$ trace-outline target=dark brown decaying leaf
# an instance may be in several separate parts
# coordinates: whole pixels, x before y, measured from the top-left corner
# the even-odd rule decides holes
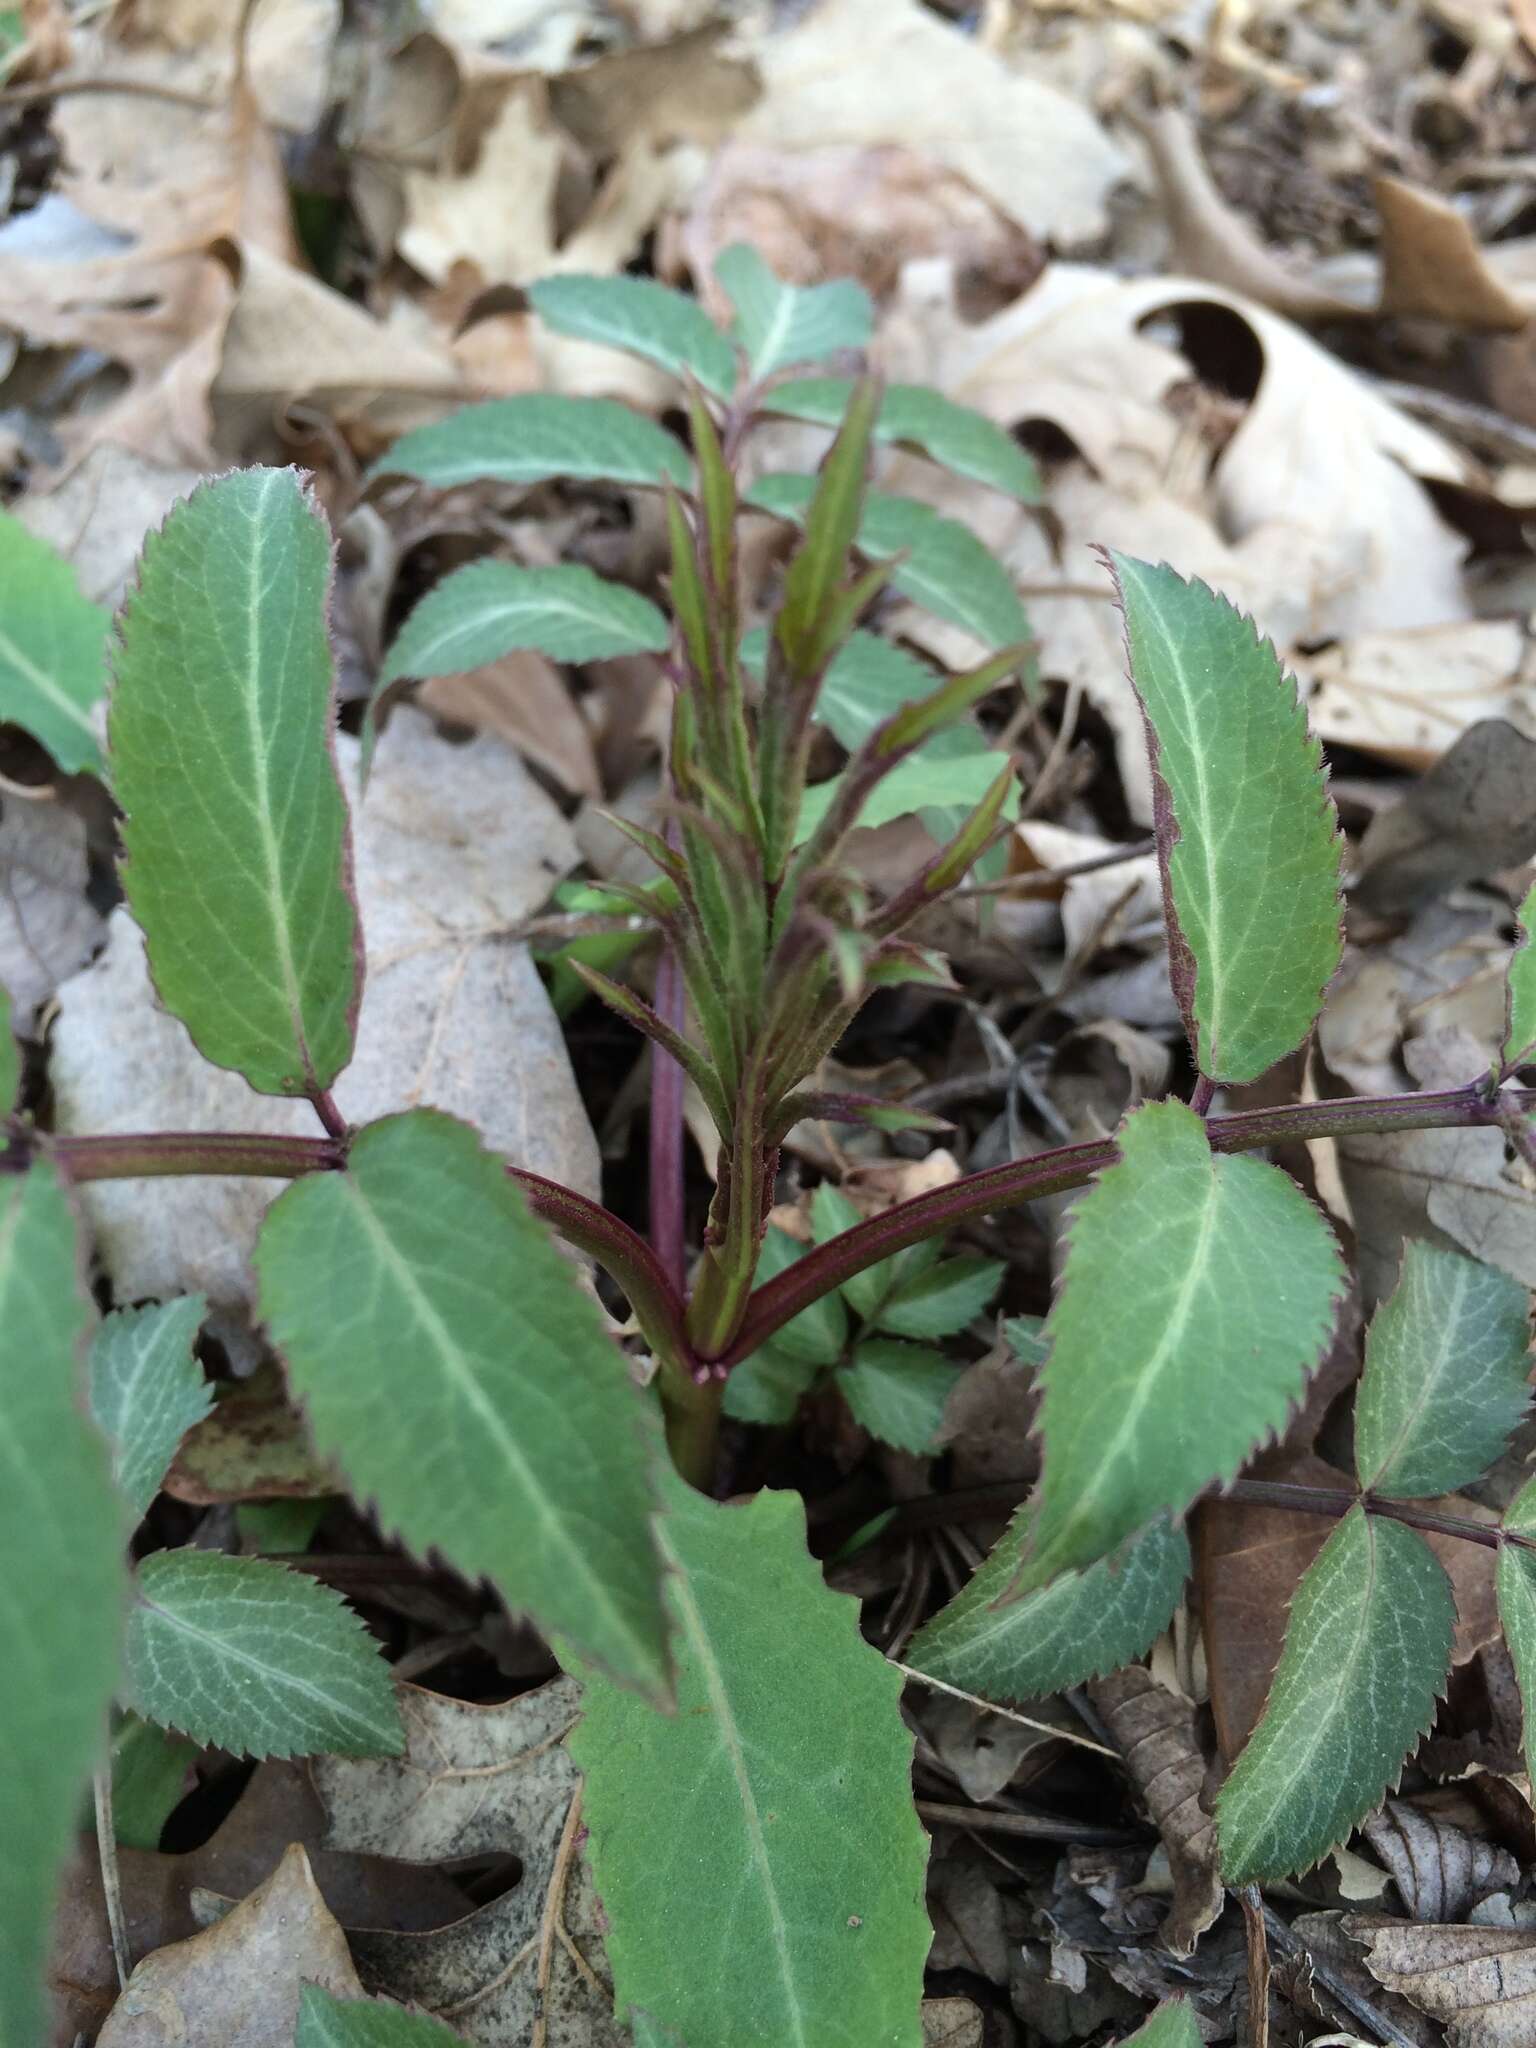
[[[1221,1915],[1224,1899],[1215,1822],[1200,1803],[1207,1770],[1189,1703],[1160,1685],[1144,1667],[1134,1666],[1092,1682],[1088,1690],[1162,1836],[1173,1876],[1174,1902],[1161,1931],[1161,1942],[1177,1956],[1189,1956],[1200,1936]]]
[[[302,1415],[288,1399],[280,1371],[270,1363],[259,1368],[251,1378],[222,1387],[211,1413],[186,1434],[163,1484],[165,1492],[195,1506],[250,1499],[319,1498],[344,1490],[332,1471],[312,1452]]]
[[[1461,1921],[1480,1900],[1519,1881],[1519,1866],[1508,1852],[1404,1801],[1389,1801],[1383,1811],[1365,1823],[1362,1832],[1392,1876],[1410,1917],[1421,1923]]]
[[[1481,1926],[1425,1926],[1364,1915],[1350,1915],[1342,1923],[1348,1933],[1365,1944],[1367,1965],[1378,1982],[1445,2025],[1448,2048],[1527,2048],[1536,2034],[1536,1932]]]
[[[1360,844],[1353,900],[1375,912],[1392,915],[1409,911],[1464,881],[1478,879],[1526,860],[1536,849],[1536,740],[1503,719],[1484,719],[1469,727],[1421,779],[1410,785],[1400,802],[1375,814]]]

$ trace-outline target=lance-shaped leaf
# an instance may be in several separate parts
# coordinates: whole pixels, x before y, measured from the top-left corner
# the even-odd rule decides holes
[[[653,280],[627,276],[598,276],[572,273],[539,280],[526,287],[528,298],[544,323],[559,333],[623,350],[655,362],[676,376],[693,375],[705,389],[722,398],[730,397],[736,381],[736,357],[728,340],[714,325],[697,300]]]
[[[524,486],[563,476],[660,488],[667,480],[685,485],[691,472],[686,452],[673,435],[617,401],[534,393],[467,406],[442,421],[405,433],[373,467],[372,475],[405,475],[441,490],[476,480]]]
[[[1355,1507],[1344,1517],[1302,1579],[1293,1599],[1284,1648],[1262,1719],[1217,1799],[1223,1878],[1231,1886],[1275,1880],[1305,1871],[1345,1839],[1396,1783],[1410,1749],[1428,1728],[1449,1667],[1456,1604],[1446,1572],[1415,1530]]]
[[[1528,1061],[1536,1047],[1536,884],[1532,885],[1519,910],[1520,939],[1508,965],[1506,1032],[1502,1055],[1504,1066],[1511,1067]]]
[[[1255,1079],[1307,1038],[1342,954],[1340,883],[1342,846],[1316,740],[1310,735],[1294,682],[1250,620],[1206,585],[1130,557],[1106,553],[1123,607],[1131,677],[1148,723],[1154,770],[1155,824],[1164,880],[1171,976],[1198,1067],[1211,1080],[1236,1083]]]
[[[0,1627],[6,1647],[7,1679],[0,1687],[0,1754],[4,1759],[4,1854],[0,1856],[0,2039],[20,2047],[47,2039],[41,1991],[48,1927],[59,1869],[74,1840],[81,1796],[105,1745],[107,1707],[115,1685],[125,1577],[126,1518],[111,1482],[105,1443],[83,1414],[78,1353],[92,1314],[78,1276],[75,1223],[52,1166],[41,1161],[0,1189],[0,1452]]]
[[[947,818],[954,809],[966,813],[986,796],[1007,759],[978,738],[975,749],[953,750],[944,744],[952,735],[940,734],[888,772],[876,784],[858,812],[858,824],[870,830],[917,812],[942,811]],[[796,823],[795,844],[803,844],[826,816],[842,784],[841,775],[806,789]]]
[[[1062,1286],[1049,1321],[1050,1355],[1042,1374],[1044,1463],[1031,1583],[1042,1583],[1056,1571],[1092,1564],[1165,1509],[1180,1513],[1211,1482],[1231,1477],[1258,1444],[1282,1425],[1331,1338],[1345,1271],[1323,1215],[1279,1168],[1248,1157],[1213,1154],[1201,1118],[1175,1101],[1134,1110],[1119,1133],[1119,1156],[1075,1207]]]
[[[350,882],[349,819],[331,748],[334,715],[326,611],[332,549],[324,518],[293,471],[251,468],[203,486],[176,507],[144,547],[140,577],[122,616],[110,716],[112,784],[124,812],[126,894],[144,935],[158,994],[212,1063],[239,1071],[260,1092],[291,1095],[328,1087],[350,1057],[361,984],[361,942]]]
[[[1527,1763],[1536,1755],[1536,1481],[1531,1481],[1519,1491],[1503,1517],[1502,1528],[1515,1540],[1501,1544],[1497,1566],[1497,1597],[1500,1620],[1515,1668],[1524,1711]]]
[[[121,1310],[102,1320],[89,1351],[91,1407],[113,1450],[114,1477],[136,1516],[145,1515],[184,1434],[212,1411],[212,1391],[191,1350],[207,1307],[200,1294],[134,1310]]]
[[[421,1553],[435,1548],[468,1577],[490,1577],[509,1604],[571,1639],[586,1656],[655,1697],[665,1691],[665,1638],[640,1398],[597,1308],[494,1157],[467,1126],[433,1111],[413,1111],[370,1126],[353,1142],[346,1170],[296,1182],[268,1212],[257,1249],[262,1311],[308,1412],[319,1450],[335,1455],[359,1498],[376,1502],[383,1523]]]
[[[919,1453],[931,1448],[949,1396],[957,1382],[956,1368],[939,1352],[897,1339],[869,1338],[858,1344],[848,1365],[837,1373],[837,1386],[856,1420],[872,1435],[898,1449]]]
[[[1424,1498],[1452,1492],[1480,1477],[1499,1455],[1529,1404],[1529,1331],[1527,1291],[1505,1273],[1460,1254],[1421,1241],[1407,1240],[1398,1283],[1369,1326],[1355,1416],[1356,1465],[1362,1487],[1388,1498]]]
[[[691,2043],[728,2042],[736,2048],[916,2047],[923,1964],[931,1935],[921,1906],[926,1845],[909,1798],[911,1739],[899,1718],[900,1675],[861,1639],[854,1602],[829,1590],[806,1552],[803,1503],[794,1494],[762,1492],[746,1507],[719,1507],[669,1480],[662,1538],[671,1568],[666,1587],[677,1625],[678,1712],[664,1717],[600,1679],[585,1682],[584,1716],[569,1745],[584,1773],[590,1861],[609,1925],[608,1952],[618,2010],[638,2005]],[[687,1941],[688,1968],[678,1968],[679,1940]]]
[[[751,245],[734,244],[718,256],[714,273],[736,309],[736,333],[748,357],[752,377],[758,380],[781,368],[822,358],[841,350],[861,348],[869,341],[873,325],[873,304],[862,288],[847,279],[803,289],[781,282]]]
[[[922,385],[894,384],[886,386],[875,428],[877,439],[912,446],[959,476],[996,488],[1029,503],[1040,497],[1040,475],[1031,457],[1002,429],[984,415]],[[833,427],[841,421],[853,388],[852,380],[841,378],[798,379],[775,387],[763,401],[764,410]]]
[[[476,562],[444,578],[414,609],[389,647],[379,679],[381,687],[404,676],[421,679],[467,672],[517,649],[535,649],[558,661],[587,662],[633,652],[665,650],[671,632],[662,613],[645,598],[576,564],[527,569],[505,561]]]
[[[961,1592],[916,1635],[906,1660],[917,1669],[956,1687],[999,1701],[1024,1700],[1081,1684],[1138,1658],[1169,1623],[1191,1569],[1186,1535],[1164,1516],[1136,1535],[1116,1554],[1079,1573],[1067,1573],[1019,1600],[1005,1600],[1028,1554],[1033,1510],[1027,1506],[1016,1513],[1007,1531]]]
[[[404,1746],[404,1729],[388,1668],[364,1625],[334,1590],[308,1575],[268,1561],[191,1548],[153,1553],[139,1564],[125,1642],[125,1700],[144,1718],[186,1734],[199,1744],[259,1757],[330,1753],[355,1756],[396,1755]]]
[[[376,2000],[341,1999],[314,1982],[302,1986],[297,2028],[294,2038],[295,2048],[464,2048],[465,2038],[428,2015],[410,2012],[398,2005]]]
[[[1158,2007],[1146,2024],[1122,2043],[1120,2048],[1202,2048],[1204,2038],[1194,2016],[1193,2008],[1187,1999],[1179,1998],[1164,2002]]]
[[[82,595],[72,566],[10,514],[0,511],[0,720],[19,725],[40,742],[66,773],[101,772],[102,764],[92,713],[106,692],[106,644],[110,621],[107,610]]]

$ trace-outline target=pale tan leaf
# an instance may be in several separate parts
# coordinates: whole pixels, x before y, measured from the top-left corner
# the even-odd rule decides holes
[[[1410,1917],[1418,1922],[1451,1922],[1463,1920],[1474,1905],[1494,1892],[1519,1883],[1519,1865],[1507,1851],[1405,1801],[1389,1800],[1382,1811],[1363,1824],[1362,1832],[1392,1876]]]
[[[1521,299],[1488,267],[1467,217],[1447,200],[1395,178],[1380,176],[1372,188],[1381,218],[1382,281],[1381,310],[1389,315],[1438,319],[1468,329],[1502,332],[1519,331],[1536,312],[1536,299]]]
[[[1446,2025],[1448,2048],[1528,2048],[1536,2029],[1536,1932],[1477,1926],[1425,1926],[1356,1914],[1343,1919],[1344,1930],[1366,1945],[1368,1967],[1378,1982]]]
[[[1426,768],[1475,722],[1492,719],[1511,721],[1536,737],[1536,680],[1527,674],[1523,633],[1514,621],[1459,618],[1445,623],[1363,632],[1313,657],[1305,666],[1316,688],[1308,710],[1314,730],[1323,738],[1377,752],[1410,767]]]
[[[470,674],[434,678],[421,686],[415,701],[439,720],[495,734],[530,760],[547,769],[569,792],[600,800],[601,782],[589,731],[565,679],[550,660],[534,650],[517,650]]]
[[[65,978],[73,974],[102,941],[107,925],[85,894],[88,876],[86,830],[79,816],[63,804],[6,794],[0,801],[0,981],[11,1000],[14,1028],[29,1032],[37,1012]]]

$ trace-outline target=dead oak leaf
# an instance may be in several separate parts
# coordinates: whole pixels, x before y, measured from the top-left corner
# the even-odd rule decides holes
[[[1446,2025],[1447,2048],[1526,2048],[1536,2034],[1536,1932],[1477,1926],[1422,1925],[1353,1914],[1342,1921],[1346,1932],[1366,1945],[1366,1965],[1379,1983]]]

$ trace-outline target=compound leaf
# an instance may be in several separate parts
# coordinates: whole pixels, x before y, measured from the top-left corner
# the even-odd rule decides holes
[[[1316,740],[1310,735],[1294,682],[1248,618],[1205,585],[1130,557],[1107,553],[1124,613],[1131,678],[1148,722],[1154,767],[1155,824],[1164,879],[1171,975],[1199,1070],[1212,1080],[1237,1083],[1255,1079],[1307,1038],[1342,955],[1340,884],[1342,846]]]
[[[1507,969],[1507,1027],[1502,1057],[1505,1067],[1517,1066],[1529,1059],[1536,1044],[1536,884],[1532,885],[1519,910],[1520,938]]]
[[[295,2048],[464,2048],[465,2038],[428,2015],[410,2012],[395,2004],[380,2000],[339,1998],[314,1982],[302,1985],[297,2029],[294,2038]]]
[[[865,347],[873,330],[873,307],[868,295],[856,283],[844,280],[802,289],[780,281],[752,246],[734,243],[716,259],[715,274],[736,309],[736,335],[746,353],[752,377],[757,380],[781,368],[826,357],[838,351]]]
[[[81,1411],[78,1354],[92,1315],[79,1281],[75,1221],[51,1164],[41,1161],[0,1188],[0,1325],[5,1333],[0,1379],[0,1620],[9,1668],[0,1695],[0,1752],[4,1757],[5,1852],[0,1858],[0,2039],[17,2046],[46,2040],[41,1979],[59,1868],[73,1845],[82,1791],[104,1748],[107,1708],[115,1686],[125,1578],[126,1518],[111,1482],[105,1443]]]
[[[1378,1806],[1399,1775],[1407,1754],[1429,1725],[1450,1661],[1456,1604],[1444,1569],[1416,1531],[1356,1507],[1344,1517],[1300,1582],[1291,1607],[1285,1645],[1262,1719],[1217,1799],[1223,1878],[1232,1887],[1290,1876],[1313,1866]]]
[[[1043,1471],[1032,1582],[1103,1557],[1165,1508],[1179,1514],[1212,1481],[1231,1477],[1264,1436],[1279,1429],[1329,1342],[1345,1278],[1339,1252],[1323,1215],[1279,1168],[1256,1159],[1212,1153],[1202,1119],[1181,1103],[1160,1101],[1134,1111],[1120,1128],[1118,1159],[1074,1207],[1063,1283],[1046,1330],[1052,1348],[1042,1374]]]
[[[114,1477],[137,1518],[145,1515],[184,1434],[211,1412],[213,1395],[192,1348],[206,1310],[205,1298],[197,1294],[146,1308],[116,1311],[99,1323],[88,1357],[92,1411],[112,1446]]]
[[[1005,1270],[1001,1262],[963,1254],[902,1277],[874,1316],[877,1327],[907,1337],[937,1341],[964,1329],[991,1302]]]
[[[489,1576],[508,1602],[653,1698],[665,1692],[665,1636],[640,1398],[595,1305],[496,1159],[464,1123],[420,1109],[369,1126],[353,1141],[347,1169],[298,1181],[269,1210],[256,1251],[262,1311],[307,1410],[319,1451],[336,1457],[352,1486],[418,1553],[435,1548],[468,1577]]]
[[[1526,1290],[1504,1273],[1459,1253],[1416,1240],[1407,1240],[1397,1286],[1370,1323],[1355,1416],[1356,1465],[1362,1487],[1388,1498],[1425,1498],[1451,1492],[1480,1477],[1499,1455],[1529,1404],[1529,1305]]]
[[[925,1347],[887,1338],[870,1338],[858,1344],[848,1365],[837,1373],[837,1385],[855,1419],[874,1436],[896,1448],[917,1454],[930,1449],[957,1378],[956,1368],[941,1354]]]
[[[439,489],[482,480],[522,486],[562,477],[659,487],[667,480],[684,485],[690,477],[689,459],[681,444],[664,429],[615,400],[534,393],[469,405],[444,420],[402,435],[369,474],[405,475]]]
[[[736,358],[732,348],[695,299],[649,279],[626,276],[555,275],[527,286],[527,295],[541,319],[555,331],[645,357],[677,376],[691,373],[705,389],[722,398],[729,397],[736,383]]]
[[[125,1647],[125,1700],[144,1718],[186,1734],[199,1744],[260,1757],[332,1753],[359,1757],[400,1753],[405,1733],[388,1668],[364,1625],[334,1590],[308,1575],[268,1561],[186,1548],[153,1553],[139,1564]]]
[[[1184,1998],[1176,1998],[1160,2004],[1145,2025],[1121,2044],[1121,2048],[1201,2048],[1204,2039],[1189,2001]]]
[[[106,692],[106,644],[111,619],[105,608],[83,597],[71,565],[9,513],[0,512],[0,720],[21,726],[43,745],[65,773],[102,772],[102,759],[91,714]]]
[[[855,1603],[829,1590],[806,1552],[803,1503],[791,1493],[760,1492],[746,1507],[720,1507],[669,1479],[662,1539],[669,1560],[668,1597],[677,1624],[678,1712],[664,1717],[602,1679],[585,1680],[584,1716],[569,1744],[584,1775],[590,1861],[609,1924],[608,1950],[618,2010],[637,2005],[690,2042],[728,2042],[735,2048],[917,2047],[923,1961],[931,1938],[922,1905],[926,1845],[908,1795],[912,1742],[899,1717],[900,1675],[860,1638]],[[689,1968],[678,1969],[678,1930],[688,1930]]]
[[[1002,1604],[1028,1554],[1033,1511],[1028,1505],[1016,1513],[1007,1531],[961,1592],[918,1633],[907,1652],[907,1661],[920,1671],[962,1689],[1003,1702],[1043,1696],[1117,1669],[1140,1656],[1169,1623],[1191,1568],[1186,1534],[1163,1516],[1132,1538],[1114,1557],[1102,1559],[1083,1572],[1065,1574],[1021,1599]]]
[[[361,939],[351,890],[348,815],[332,751],[332,667],[326,617],[331,551],[325,520],[294,471],[256,468],[230,474],[192,492],[145,543],[139,580],[123,612],[109,717],[113,788],[124,812],[125,888],[145,940],[158,994],[211,1063],[236,1070],[259,1092],[282,1095],[327,1088],[350,1058],[361,983]]]
[[[995,488],[1026,502],[1037,500],[1041,489],[1039,473],[1032,459],[1009,435],[986,416],[923,385],[893,384],[886,386],[875,428],[877,439],[912,446],[957,475]],[[852,380],[833,377],[795,380],[775,387],[762,402],[766,411],[834,427],[841,421],[853,388]]]
[[[558,661],[587,662],[633,652],[665,650],[670,630],[661,612],[645,598],[576,564],[528,569],[502,561],[481,561],[448,575],[415,607],[390,646],[380,677],[380,687],[402,677],[425,678],[461,673],[491,662],[516,649],[534,649]]]

